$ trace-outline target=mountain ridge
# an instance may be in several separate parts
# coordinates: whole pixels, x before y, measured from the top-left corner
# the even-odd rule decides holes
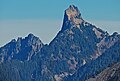
[[[4,46],[0,48],[0,52],[4,53],[2,54],[1,55],[2,60],[1,61],[5,60],[16,59],[16,58],[19,59],[20,56],[22,58],[23,57],[24,58],[20,60],[26,60],[28,59],[29,61],[29,58],[27,56],[29,55],[25,56],[24,55],[22,56],[22,51],[23,49],[25,53],[26,50],[26,54],[30,53],[29,50],[31,50],[31,55],[32,55],[36,52],[34,51],[39,51],[40,49],[43,45],[44,44],[40,41],[42,40],[39,40],[39,38],[34,36],[34,35],[30,33],[28,36],[23,39],[21,38],[23,37],[18,37],[18,39],[17,40],[13,39],[7,44]],[[33,49],[34,52],[32,52]],[[6,55],[3,55],[4,54]]]
[[[81,14],[79,10],[76,6],[72,5],[71,5],[65,10],[64,15],[63,24],[61,29],[53,40],[48,44],[43,44],[39,38],[34,36],[33,34],[29,34],[28,36],[23,39],[19,37],[16,41],[14,38],[11,42],[0,48],[0,58],[1,62],[0,67],[0,73],[2,73],[6,76],[7,76],[8,81],[10,80],[8,79],[12,79],[12,81],[26,81],[24,80],[33,81],[84,81],[94,76],[100,72],[101,72],[101,69],[105,69],[110,65],[120,61],[120,44],[120,34],[116,33],[116,32],[111,35],[103,30],[85,21],[84,20],[81,16]],[[11,73],[15,73],[17,74],[13,77],[20,77],[18,78],[13,79]],[[4,80],[4,78],[0,77],[0,80]]]

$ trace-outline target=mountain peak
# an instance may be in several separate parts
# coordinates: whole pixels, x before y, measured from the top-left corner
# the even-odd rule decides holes
[[[37,37],[31,33],[30,34],[29,33],[27,37],[25,37],[24,41],[29,45],[38,45],[36,44],[40,45],[38,44],[43,44],[41,40],[40,41],[39,37]]]
[[[82,16],[81,18],[81,14],[79,10],[76,6],[72,5],[71,5],[65,10],[64,17],[63,26],[62,30],[66,30],[67,29],[72,27],[70,26],[78,27],[79,27],[79,26],[83,21]]]
[[[4,61],[7,61],[13,59],[17,59],[22,61],[26,60],[30,60],[33,56],[39,52],[40,52],[41,49],[44,45],[41,40],[37,37],[30,33],[27,37],[23,38],[22,37],[18,37],[18,39],[17,40],[13,39],[7,44],[4,46],[0,48],[0,63]],[[3,60],[1,62],[1,54],[4,54],[2,56]],[[6,50],[8,51],[3,51]]]
[[[29,35],[28,33],[28,37],[32,38],[35,37],[31,32]]]
[[[72,5],[70,5],[69,8],[68,7],[65,11],[66,16],[67,14],[69,21],[70,19],[71,18],[77,16],[81,17],[79,16],[81,16],[80,12],[76,6]]]

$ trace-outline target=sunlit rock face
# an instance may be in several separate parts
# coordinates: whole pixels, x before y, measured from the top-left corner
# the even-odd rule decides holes
[[[81,14],[77,7],[73,6],[75,5],[70,5],[68,9],[65,10],[64,19],[63,23],[63,27],[62,30],[64,30],[68,28],[76,27],[80,28],[80,26],[79,25],[84,21],[81,16]],[[71,25],[72,25],[72,26],[71,27]]]

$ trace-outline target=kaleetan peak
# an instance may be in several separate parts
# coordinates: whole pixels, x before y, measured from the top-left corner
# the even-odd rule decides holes
[[[65,10],[64,15],[63,26],[62,30],[64,30],[71,27],[70,26],[70,25],[74,25],[74,27],[78,27],[79,29],[79,25],[83,22],[84,22],[84,21],[81,16],[81,14],[79,10],[76,6],[72,5],[70,5],[68,9]],[[66,29],[66,27],[67,27],[67,28]]]

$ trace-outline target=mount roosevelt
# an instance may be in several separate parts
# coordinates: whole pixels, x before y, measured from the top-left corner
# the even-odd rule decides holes
[[[85,21],[82,17],[80,12],[76,6],[70,4],[69,8],[66,9],[64,13],[64,17],[63,24],[61,29],[53,40],[48,44],[43,44],[41,40],[37,37],[32,34],[30,34],[26,37],[24,38],[20,37],[16,40],[14,39],[2,47],[0,49],[0,81],[120,81],[120,35],[116,32],[111,35],[107,32]]]

